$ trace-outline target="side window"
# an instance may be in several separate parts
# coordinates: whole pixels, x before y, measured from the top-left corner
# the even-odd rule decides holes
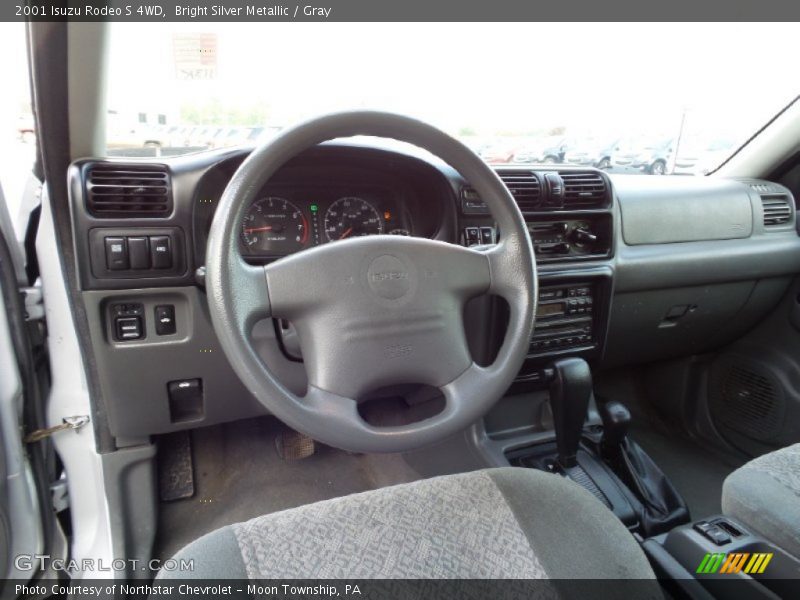
[[[30,212],[38,201],[36,193],[26,193],[26,189],[33,179],[32,167],[35,160],[37,137],[30,95],[27,58],[26,44],[25,23],[0,23],[0,56],[15,58],[0,61],[0,81],[2,85],[0,96],[0,180],[8,211],[18,239],[23,240]]]

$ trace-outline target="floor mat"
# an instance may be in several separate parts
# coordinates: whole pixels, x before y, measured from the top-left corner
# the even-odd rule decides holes
[[[677,490],[685,499],[693,519],[703,518],[721,512],[721,491],[724,478],[741,465],[702,446],[679,427],[665,421],[650,406],[643,394],[637,387],[630,370],[606,375],[598,380],[596,387],[597,394],[607,400],[616,400],[624,403],[631,411],[632,423],[629,435],[643,448],[670,479]]]
[[[299,461],[284,461],[277,454],[275,440],[285,426],[273,418],[261,418],[192,431],[195,495],[190,498],[160,504],[158,533],[154,555],[162,559],[171,556],[183,546],[204,534],[223,526],[258,516],[323,500],[419,479],[419,475],[398,455],[362,455],[346,453],[317,443],[315,455]]]

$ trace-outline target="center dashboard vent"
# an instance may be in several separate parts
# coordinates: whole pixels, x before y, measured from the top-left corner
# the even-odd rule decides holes
[[[534,172],[527,170],[505,170],[497,173],[505,184],[516,201],[522,213],[531,212],[540,207],[542,194],[541,183],[538,177]]]
[[[765,227],[772,227],[786,224],[790,222],[792,217],[792,210],[788,196],[784,194],[762,194],[761,199],[763,210],[763,221]]]
[[[169,172],[165,166],[157,165],[139,165],[105,164],[98,163],[88,166],[85,172],[86,208],[91,215],[102,218],[129,217],[168,217],[172,210],[172,198]]]
[[[563,206],[564,210],[574,209],[597,208],[603,207],[607,204],[608,190],[605,179],[601,174],[593,171],[560,171],[559,174],[563,181],[564,192]]]

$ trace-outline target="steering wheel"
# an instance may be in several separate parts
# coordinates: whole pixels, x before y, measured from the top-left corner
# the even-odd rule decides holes
[[[212,323],[229,362],[248,389],[275,416],[293,428],[331,446],[355,452],[394,452],[412,450],[459,432],[484,415],[509,387],[525,359],[533,326],[537,294],[536,264],[524,220],[513,198],[496,173],[464,145],[439,130],[420,121],[390,113],[357,111],[320,116],[287,130],[255,149],[237,170],[223,194],[212,223],[207,250],[206,286]],[[490,209],[502,233],[499,244],[474,249],[428,239],[382,235],[338,241],[293,254],[262,267],[246,264],[239,251],[239,230],[245,212],[259,191],[283,164],[304,150],[328,140],[358,135],[391,138],[419,146],[442,158],[468,180]],[[428,419],[402,426],[376,427],[367,423],[357,411],[357,399],[370,390],[401,383],[415,383],[438,387],[445,399],[443,411]],[[308,376],[308,391],[299,397],[277,380],[253,348],[250,334],[255,322],[268,317],[287,319],[296,327]],[[494,363],[483,368],[471,360],[462,319],[466,300],[486,293],[503,297],[510,307],[507,333]]]

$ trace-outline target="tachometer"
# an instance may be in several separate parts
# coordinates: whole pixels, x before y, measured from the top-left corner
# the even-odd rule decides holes
[[[243,221],[242,230],[242,238],[247,254],[274,256],[284,255],[298,251],[304,247],[308,241],[309,233],[308,221],[300,209],[287,199],[279,197],[266,197],[257,200],[251,205]]]
[[[354,237],[378,234],[383,233],[383,222],[376,208],[366,200],[356,197],[342,197],[334,202],[328,209],[324,218],[324,228],[328,241],[334,241]]]

